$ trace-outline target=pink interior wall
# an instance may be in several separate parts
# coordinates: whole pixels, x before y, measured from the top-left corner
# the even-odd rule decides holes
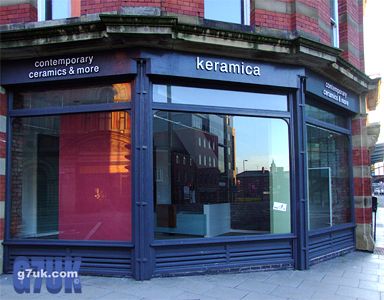
[[[130,167],[131,163],[130,150],[130,121],[128,113],[120,112],[70,115],[61,117],[60,134],[59,181],[59,239],[86,240],[110,240],[127,241],[131,240],[131,184]]]

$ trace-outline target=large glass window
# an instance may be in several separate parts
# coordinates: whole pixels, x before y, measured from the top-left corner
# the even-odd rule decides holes
[[[16,117],[12,121],[11,197],[11,237],[16,238],[32,238],[78,240],[108,240],[127,241],[131,240],[131,128],[130,113],[116,111],[114,112],[88,113],[55,116],[33,117]]]
[[[308,101],[308,103],[306,103],[305,108],[306,116],[314,119],[334,125],[345,128],[349,128],[349,119],[347,116],[343,115],[335,110],[325,107],[320,107],[313,102],[315,101]]]
[[[53,90],[49,88],[41,88],[18,92],[14,93],[13,109],[49,108],[95,104],[106,104],[124,102],[131,102],[131,83],[113,83],[115,84],[93,85],[74,87],[66,87],[58,88]]]
[[[271,110],[286,111],[288,110],[287,95],[269,94],[239,91],[203,88],[169,85],[161,85],[155,84],[153,87],[153,98],[155,102],[166,103],[183,104],[202,105],[224,107],[230,107],[256,109]]]
[[[310,125],[307,126],[308,171],[309,229],[316,229],[351,222],[351,200],[349,162],[349,141],[346,135]]]
[[[158,239],[227,236],[255,234],[278,233],[291,233],[290,206],[289,135],[287,122],[281,119],[236,116],[217,114],[189,113],[165,111],[155,111],[153,115],[154,165],[155,235]]]

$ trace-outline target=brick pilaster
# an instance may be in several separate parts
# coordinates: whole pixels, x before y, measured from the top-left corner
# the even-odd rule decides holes
[[[364,57],[363,24],[363,5],[362,0],[339,0],[339,26],[340,44],[340,48],[344,50],[342,54],[343,58],[345,59],[359,69],[364,70]]]
[[[353,170],[354,194],[355,217],[356,225],[356,248],[360,250],[373,251],[374,247],[374,242],[372,236],[372,211],[371,188],[370,163],[369,146],[367,136],[367,120],[365,115],[359,115],[352,120],[352,148]]]

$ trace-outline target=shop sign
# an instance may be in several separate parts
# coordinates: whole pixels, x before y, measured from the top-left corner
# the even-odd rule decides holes
[[[335,83],[335,82],[323,77],[308,70],[306,72],[306,91],[317,96],[326,101],[334,104],[344,109],[354,112],[359,112],[359,99],[358,95],[350,90]]]
[[[72,57],[49,58],[49,59],[35,60],[33,64],[34,69],[28,72],[28,76],[30,79],[34,79],[54,77],[60,76],[63,77],[70,77],[74,75],[79,75],[97,73],[100,71],[100,65],[95,64],[93,55],[88,56]]]
[[[123,51],[110,51],[106,52],[102,52],[82,54],[65,55],[52,57],[43,57],[25,60],[13,61],[3,61],[1,67],[1,85],[13,84],[34,83],[45,81],[70,80],[75,79],[101,77],[118,75],[135,74],[137,71],[136,62],[130,58],[130,53]]]
[[[349,102],[347,99],[348,93],[336,87],[330,83],[329,82],[325,82],[323,91],[323,95],[340,103],[346,106],[349,106]]]
[[[196,59],[196,69],[204,71],[211,71],[225,73],[237,74],[253,76],[260,76],[261,72],[260,67],[242,62],[236,63],[230,63],[222,61],[215,60],[203,59],[198,56]]]
[[[297,66],[269,63],[261,61],[250,60],[216,56],[207,56],[200,54],[145,50],[140,54],[144,57],[148,58],[150,62],[146,70],[149,75],[174,76],[181,78],[187,78],[205,80],[212,80],[225,82],[227,84],[232,83],[256,84],[260,86],[297,88],[298,76],[304,76],[305,72],[304,68]]]

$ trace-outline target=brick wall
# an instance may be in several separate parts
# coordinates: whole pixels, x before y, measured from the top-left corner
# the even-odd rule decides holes
[[[37,21],[37,11],[36,7],[29,3],[22,3],[24,4],[19,4],[3,6],[0,6],[0,24],[20,23],[27,22]]]
[[[164,11],[172,13],[176,13],[185,15],[203,17],[204,15],[204,0],[195,0],[191,1],[185,0],[163,0],[161,8]]]
[[[330,22],[330,0],[251,0],[251,12],[250,19],[251,25],[263,30],[276,33],[281,32],[286,35],[298,35],[318,41],[331,46],[332,29]],[[339,0],[340,48],[344,50],[342,57],[363,71],[364,67],[363,34],[363,0]],[[117,11],[124,7],[153,7],[161,9],[161,11],[176,14],[200,17],[204,17],[204,0],[99,0],[81,0],[81,15]],[[37,11],[30,0],[23,4],[0,6],[0,24],[37,21]]]
[[[362,0],[339,0],[339,24],[340,44],[340,48],[345,51],[341,54],[345,59],[358,68],[364,71],[364,61],[363,32],[363,7]]]
[[[368,148],[369,147],[367,137],[367,129],[366,125],[367,121],[366,116],[358,115],[352,120],[352,149],[354,193],[355,212],[356,230],[356,249],[372,251],[374,246],[371,234],[372,221],[371,183],[370,168],[370,156]]]
[[[3,251],[2,242],[4,238],[4,228],[5,206],[5,168],[6,146],[6,117],[5,117],[7,109],[7,104],[5,90],[0,87],[0,274],[4,268],[2,268],[3,262]]]
[[[196,0],[192,1],[184,0],[107,0],[103,1],[97,0],[81,0],[81,14],[87,14],[105,12],[114,11],[118,11],[122,7],[156,7],[161,9],[162,11],[186,15],[197,16],[203,17],[204,13],[204,0]]]

